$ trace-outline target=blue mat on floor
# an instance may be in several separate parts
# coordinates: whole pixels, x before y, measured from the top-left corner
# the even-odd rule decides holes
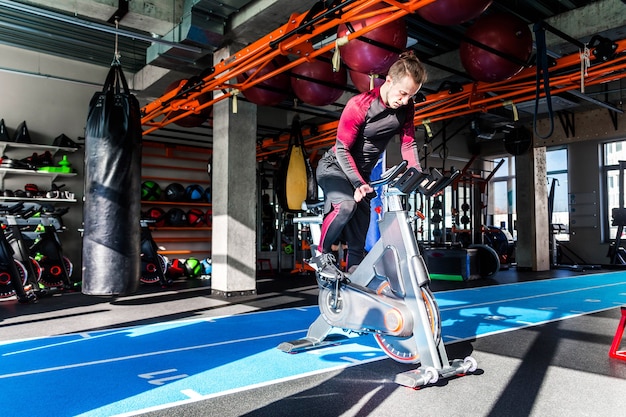
[[[386,358],[371,336],[350,337],[338,344],[298,354],[287,354],[275,348],[281,342],[304,337],[309,324],[318,316],[317,306],[205,319],[171,322],[127,328],[0,343],[0,402],[2,416],[95,416],[130,415],[288,380]],[[434,293],[441,310],[443,339],[448,343],[526,327],[614,308],[626,304],[626,272],[616,272]]]

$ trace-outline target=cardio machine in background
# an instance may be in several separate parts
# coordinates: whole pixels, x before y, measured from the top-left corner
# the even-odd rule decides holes
[[[77,290],[81,285],[81,281],[72,281],[73,265],[70,259],[64,254],[61,242],[57,233],[65,229],[61,218],[69,211],[68,207],[50,210],[46,210],[43,206],[39,206],[38,217],[40,222],[35,229],[31,247],[30,246],[31,255],[39,264],[41,268],[40,286],[47,288],[53,288],[63,290]]]
[[[28,254],[28,248],[24,244],[19,226],[16,226],[16,218],[21,210],[23,210],[23,203],[18,203],[10,207],[0,206],[0,215],[4,216],[4,220],[2,223],[2,230],[0,234],[0,298],[7,298],[15,295],[20,303],[36,302],[37,298],[34,289],[37,288],[37,280],[39,276],[40,269],[36,261],[31,259]]]
[[[158,253],[158,247],[152,236],[150,228],[150,224],[156,223],[158,219],[140,219],[141,229],[141,271],[140,282],[148,284],[153,284],[158,283],[164,288],[168,287],[172,285],[172,280],[166,276],[167,268],[167,261],[165,257]]]
[[[411,215],[404,206],[402,196],[417,192],[429,197],[442,190],[454,180],[459,171],[444,175],[432,168],[429,172],[421,173],[411,167],[399,177],[399,173],[408,165],[406,161],[383,174],[382,178],[371,185],[388,185],[383,195],[387,203],[387,209],[379,223],[380,238],[354,272],[350,275],[342,274],[333,281],[318,274],[320,315],[310,326],[305,338],[282,343],[277,347],[282,351],[294,353],[324,345],[333,328],[341,329],[360,334],[372,334],[380,347],[388,357],[402,363],[420,363],[420,368],[396,375],[395,382],[413,388],[436,382],[440,379],[475,371],[477,366],[476,361],[471,357],[449,361],[441,335],[441,322],[438,305],[429,287],[430,279],[426,265],[420,253],[412,226]],[[312,221],[309,226],[313,229],[320,226]]]
[[[58,234],[65,229],[61,217],[68,212],[70,208],[62,208],[58,209],[33,203],[19,203],[0,213],[0,222],[6,226],[5,234],[14,250],[14,257],[23,264],[37,293],[78,290],[81,283],[72,279],[73,265],[69,258],[64,255],[62,246]]]

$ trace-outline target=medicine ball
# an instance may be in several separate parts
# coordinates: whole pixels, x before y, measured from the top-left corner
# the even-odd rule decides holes
[[[152,201],[159,200],[161,197],[162,191],[160,186],[156,182],[148,180],[142,183],[141,188],[141,199],[145,201]]]
[[[462,41],[459,48],[459,52],[462,65],[472,78],[477,81],[490,82],[497,82],[509,79],[524,69],[524,63],[528,61],[532,54],[533,37],[527,23],[517,16],[509,13],[493,13],[479,17],[465,32],[465,37],[470,41]],[[495,51],[496,53],[486,50],[483,46]]]
[[[207,186],[205,189],[204,194],[204,200],[210,203],[212,201],[212,197],[211,186]]]
[[[254,87],[246,89],[243,94],[249,102],[262,106],[274,106],[289,98],[290,78],[288,72],[284,72],[267,79],[259,83]],[[268,63],[265,63],[260,67],[253,68],[237,76],[237,81],[242,84],[249,78],[254,76],[258,78],[287,65],[291,61],[285,56],[279,55]]]
[[[177,278],[181,276],[185,273],[184,265],[184,261],[179,259],[173,259],[171,263],[168,265],[167,272],[168,277],[173,278]]]
[[[186,193],[185,188],[182,184],[178,183],[170,183],[165,189],[165,199],[168,201],[172,201],[177,202],[184,201]]]
[[[200,201],[203,199],[204,195],[204,189],[198,184],[190,184],[186,189],[186,196],[187,200],[192,201]]]
[[[176,227],[182,227],[188,225],[187,220],[187,215],[182,209],[178,208],[171,208],[166,214],[166,222],[169,226]]]
[[[193,257],[189,257],[184,263],[185,273],[189,278],[198,278],[203,273],[203,269],[202,264],[198,259]]]
[[[200,227],[205,225],[205,215],[203,211],[197,208],[193,208],[187,211],[187,217],[188,225],[191,226],[196,227]]]
[[[212,209],[210,208],[206,211],[205,216],[205,221],[207,225],[211,225],[212,223]]]
[[[212,259],[207,257],[201,261],[204,271],[205,274],[210,275],[211,275],[212,271]]]
[[[489,8],[493,0],[440,0],[420,8],[417,12],[421,17],[430,22],[439,25],[457,25],[476,18]]]
[[[166,225],[166,214],[164,210],[158,207],[153,207],[148,209],[145,213],[145,218],[150,219],[156,221],[151,225],[158,227],[162,227]]]
[[[341,58],[351,70],[366,74],[385,74],[398,58],[398,51],[406,47],[408,35],[404,18],[399,18],[370,30],[361,37],[370,41],[354,38],[341,47]],[[356,20],[351,20],[349,24],[340,24],[337,28],[337,37],[341,38],[351,33],[373,25],[390,16],[392,12],[381,12],[387,6],[381,3],[370,7],[363,11],[369,13],[367,18]]]
[[[345,66],[341,66],[339,71],[334,71],[331,62],[332,54],[325,54],[316,59],[305,61],[291,69],[291,85],[295,95],[299,99],[303,102],[315,106],[324,106],[332,104],[339,99],[344,92],[343,88],[347,82],[347,71]]]

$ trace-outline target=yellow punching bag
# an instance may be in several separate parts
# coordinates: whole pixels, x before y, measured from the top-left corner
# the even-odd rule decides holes
[[[305,201],[312,199],[316,200],[317,184],[314,173],[310,165],[304,146],[304,140],[301,131],[299,117],[297,116],[293,119],[291,135],[287,152],[280,164],[277,174],[276,183],[276,191],[279,202],[283,210],[291,212],[300,212]]]
[[[300,145],[295,145],[291,150],[286,173],[285,184],[285,188],[287,207],[290,210],[297,211],[302,209],[302,205],[307,197],[307,173],[305,161],[304,149]]]

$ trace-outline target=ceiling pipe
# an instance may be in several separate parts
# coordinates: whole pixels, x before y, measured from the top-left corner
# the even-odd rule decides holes
[[[203,49],[195,46],[181,44],[130,31],[92,22],[87,21],[47,10],[40,9],[8,0],[0,0],[0,6],[12,9],[18,11],[38,16],[95,30],[102,32],[115,34],[119,36],[142,40],[153,43],[165,45],[175,48],[199,54],[203,52]]]

